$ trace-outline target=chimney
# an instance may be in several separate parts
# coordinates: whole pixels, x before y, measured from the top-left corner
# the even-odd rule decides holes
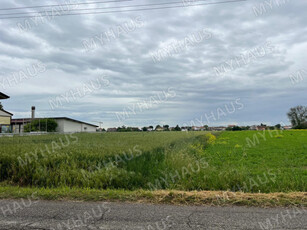
[[[34,119],[35,119],[35,106],[32,106],[31,110],[32,112],[31,118]]]

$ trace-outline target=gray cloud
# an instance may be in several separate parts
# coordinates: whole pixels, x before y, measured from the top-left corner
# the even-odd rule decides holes
[[[154,11],[57,17],[44,23],[38,23],[28,31],[20,31],[16,23],[24,23],[24,19],[16,19],[0,20],[0,81],[12,73],[26,68],[34,63],[43,62],[47,70],[35,78],[22,81],[19,85],[0,90],[12,97],[3,102],[5,109],[14,113],[15,117],[30,116],[30,106],[36,105],[38,114],[42,116],[68,116],[86,121],[104,121],[106,126],[133,125],[139,126],[166,123],[171,125],[182,124],[212,111],[240,97],[245,108],[210,125],[216,125],[233,123],[246,124],[265,122],[278,123],[282,121],[287,123],[286,112],[292,106],[306,103],[307,76],[298,84],[292,84],[289,75],[305,67],[307,42],[306,24],[307,16],[305,12],[307,4],[304,0],[292,1],[278,7],[274,7],[262,15],[254,16],[253,7],[258,6],[262,1],[251,0],[246,2]],[[98,90],[58,109],[50,110],[49,99],[64,93],[102,75],[107,75],[110,82],[109,87]],[[154,63],[150,54],[169,42],[179,40],[202,29],[206,29],[212,33],[212,38],[201,42],[159,62]],[[213,70],[215,66],[241,54],[262,45],[270,41],[276,48],[273,53],[218,77]],[[121,112],[126,107],[140,100],[145,99],[172,86],[176,92],[176,97],[127,119],[121,125],[116,119],[115,112]],[[98,45],[92,52],[85,52],[83,41],[117,27],[136,17],[140,17],[144,23],[142,27],[128,33],[124,33],[117,38],[103,45]],[[0,8],[28,5],[38,5],[37,1],[23,1],[23,3],[5,0],[0,2]],[[155,3],[164,1],[148,1],[121,4],[121,5]],[[112,7],[117,4],[107,4]]]

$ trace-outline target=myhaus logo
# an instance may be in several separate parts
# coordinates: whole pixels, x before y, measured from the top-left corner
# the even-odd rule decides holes
[[[34,14],[30,14],[34,16],[29,18],[28,18],[23,21],[23,23],[19,22],[16,24],[19,29],[20,32],[27,32],[40,25],[43,25],[48,23],[55,19],[58,16],[64,15],[70,12],[71,11],[76,10],[79,6],[80,1],[74,0],[69,0],[63,3],[64,4],[55,5],[47,10],[41,10]]]
[[[150,97],[138,102],[134,103],[130,106],[125,107],[122,112],[115,112],[115,114],[119,122],[121,122],[129,118],[133,115],[137,115],[137,113],[154,108],[154,107],[166,102],[168,100],[175,97],[176,96],[176,92],[174,91],[172,87],[171,87],[166,90],[161,91]]]
[[[0,82],[1,88],[5,89],[13,87],[28,80],[38,77],[40,73],[44,73],[46,70],[46,66],[45,64],[41,62],[38,62],[26,67],[25,68],[9,74],[8,75],[7,77],[2,78]]]
[[[92,51],[99,47],[99,46],[103,46],[128,34],[144,26],[144,22],[142,18],[138,16],[114,27],[110,28],[109,29],[86,40],[83,40],[82,43],[85,51],[87,52]]]
[[[202,29],[185,37],[181,40],[177,40],[164,45],[159,49],[151,54],[152,59],[155,63],[166,59],[169,57],[175,56],[177,54],[182,53],[192,47],[194,47],[199,44],[205,40],[208,40],[212,38],[212,34],[209,30],[205,29]]]
[[[76,100],[86,96],[92,94],[96,91],[109,86],[110,85],[110,81],[104,76],[100,77],[99,77],[95,80],[91,80],[85,83],[84,83],[79,87],[78,87],[71,89],[60,95],[49,99],[49,104],[52,110],[60,107],[62,107],[66,104],[72,103],[78,101]]]
[[[193,126],[202,125],[200,126],[208,125],[211,123],[222,120],[222,118],[224,118],[230,115],[236,113],[234,112],[239,111],[243,109],[244,108],[244,104],[242,103],[240,98],[235,99],[235,100],[228,103],[223,106],[216,108],[216,110],[212,110],[210,113],[206,113],[202,115],[198,118],[196,118],[188,122],[183,123],[183,126]]]
[[[218,66],[212,67],[215,72],[216,76],[224,76],[225,74],[247,66],[258,61],[262,58],[269,57],[267,56],[271,54],[276,51],[276,47],[269,42],[266,42],[266,43],[255,48],[239,54],[239,56],[236,56],[222,63],[221,62]]]
[[[24,156],[19,156],[17,157],[19,165],[24,169],[27,165],[32,163],[38,161],[43,158],[47,158],[51,156],[53,157],[57,155],[63,155],[63,153],[59,150],[62,150],[72,144],[76,144],[78,141],[78,137],[73,134],[66,135],[66,134],[62,136],[58,138],[60,139],[54,140],[49,144],[45,144],[45,146],[40,148],[36,148],[34,151],[30,152],[24,154]]]

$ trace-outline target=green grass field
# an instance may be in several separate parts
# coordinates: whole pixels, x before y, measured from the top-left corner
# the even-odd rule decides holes
[[[265,131],[258,132],[254,131],[231,132],[213,133],[217,138],[206,132],[171,132],[113,133],[29,136],[19,137],[0,137],[0,167],[1,172],[0,181],[2,185],[20,186],[46,188],[77,188],[137,190],[142,189],[147,190],[160,189],[189,191],[194,190],[225,190],[251,192],[255,193],[260,192],[266,193],[275,192],[306,192],[307,184],[307,131],[299,131],[293,130],[280,133]]]

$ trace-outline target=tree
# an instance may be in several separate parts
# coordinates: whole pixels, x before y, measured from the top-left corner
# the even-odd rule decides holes
[[[164,125],[163,128],[165,131],[169,131],[169,125]]]
[[[305,106],[298,106],[291,108],[287,115],[293,127],[293,128],[298,129],[302,129],[307,128],[307,107]]]
[[[46,119],[36,119],[32,121],[24,126],[24,131],[27,132],[48,131],[46,132],[56,132],[57,124],[57,122],[53,119],[48,118]]]
[[[0,110],[3,110],[3,107],[0,101]]]
[[[275,128],[279,130],[281,129],[281,124],[277,124],[276,126],[275,124]]]
[[[233,126],[235,127],[228,127],[227,126],[226,131],[242,131],[243,129],[242,128],[238,126]]]
[[[181,128],[177,125],[174,129],[174,131],[181,131]]]
[[[127,132],[127,130],[126,126],[123,125],[122,127],[118,127],[117,130],[117,132]]]
[[[147,127],[143,127],[142,130],[143,131],[148,131],[148,128]]]

